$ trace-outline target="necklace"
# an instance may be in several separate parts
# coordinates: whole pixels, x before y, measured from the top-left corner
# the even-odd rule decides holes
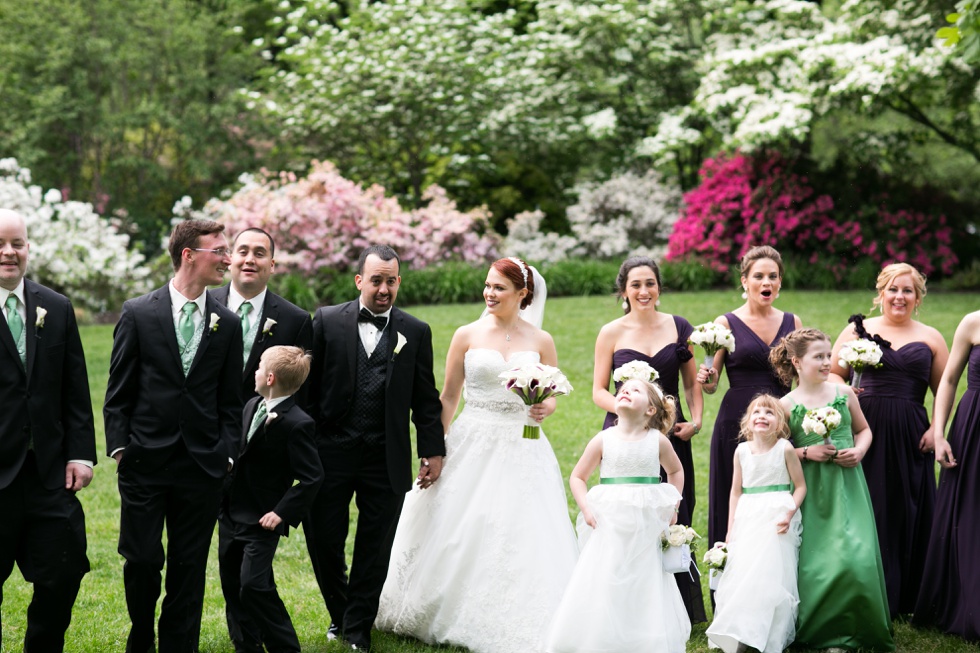
[[[506,330],[505,335],[505,341],[510,342],[511,340],[511,333],[509,332],[516,330],[518,327],[519,323],[515,323],[510,329]]]

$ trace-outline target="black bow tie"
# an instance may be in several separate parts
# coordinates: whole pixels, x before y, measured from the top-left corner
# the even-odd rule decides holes
[[[361,308],[358,315],[358,322],[372,322],[380,332],[386,327],[388,320],[387,316],[376,316],[367,309],[365,308]]]

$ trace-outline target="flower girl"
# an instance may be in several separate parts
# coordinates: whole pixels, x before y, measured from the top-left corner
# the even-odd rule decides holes
[[[751,648],[764,653],[780,653],[793,641],[798,606],[797,567],[801,528],[801,517],[798,510],[807,492],[801,464],[790,441],[787,417],[778,399],[770,395],[760,395],[751,402],[740,423],[740,438],[746,440],[736,447],[728,526],[728,559],[715,596],[716,606],[714,619],[707,632],[710,645],[731,653]]]
[[[635,378],[624,383],[616,395],[617,424],[596,435],[587,446],[570,479],[571,490],[581,511],[577,521],[581,554],[571,580],[553,620],[545,649],[550,653],[614,652],[618,653],[683,652],[692,627],[673,575],[663,571],[661,533],[675,521],[684,481],[682,466],[664,432],[669,432],[675,417],[674,398],[664,396],[658,385]],[[600,465],[600,484],[587,491],[587,480]],[[668,484],[660,484],[660,465],[667,471]]]

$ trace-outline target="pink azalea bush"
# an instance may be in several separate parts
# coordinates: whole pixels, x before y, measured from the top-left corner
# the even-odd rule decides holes
[[[424,193],[425,206],[411,210],[404,209],[395,198],[386,196],[383,186],[375,185],[366,188],[341,176],[332,163],[314,161],[306,178],[293,173],[262,171],[255,176],[247,175],[241,178],[242,186],[226,199],[212,199],[204,206],[203,215],[226,224],[230,235],[250,227],[259,227],[269,232],[276,241],[276,261],[285,269],[311,277],[323,270],[346,271],[355,266],[361,249],[372,244],[388,244],[395,248],[405,265],[415,269],[447,261],[478,262],[482,264],[497,258],[498,237],[489,226],[490,213],[484,207],[462,212],[441,187],[431,185]],[[179,202],[174,211],[184,217],[189,213]]]
[[[947,274],[953,271],[958,259],[949,247],[953,233],[944,216],[935,217],[914,211],[889,211],[883,201],[848,218],[835,208],[830,195],[816,193],[807,178],[793,171],[787,161],[778,153],[764,153],[755,157],[737,153],[731,157],[723,155],[705,161],[700,172],[702,184],[684,196],[685,206],[668,242],[667,260],[697,259],[722,274],[735,270],[740,259],[751,247],[764,244],[776,247],[787,258],[826,265],[839,281],[858,260],[867,258],[880,265],[895,261],[907,261],[927,275],[937,270]]]

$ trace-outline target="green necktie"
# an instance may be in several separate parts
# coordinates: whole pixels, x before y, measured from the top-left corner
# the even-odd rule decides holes
[[[247,335],[250,330],[251,326],[249,318],[249,315],[253,309],[252,305],[249,301],[245,301],[240,306],[238,312],[241,320],[243,335],[247,337]]]
[[[268,413],[265,400],[259,402],[259,405],[254,415],[247,435],[246,442],[249,442],[258,430],[263,422]]]
[[[192,317],[197,308],[195,302],[187,301],[181,309],[182,313],[179,319],[178,326],[178,330],[183,341],[183,347],[185,348],[189,345],[193,338],[195,329]]]
[[[18,344],[23,333],[24,326],[23,321],[18,310],[18,297],[12,293],[8,297],[5,304],[7,311],[7,322],[11,332],[15,344]]]

